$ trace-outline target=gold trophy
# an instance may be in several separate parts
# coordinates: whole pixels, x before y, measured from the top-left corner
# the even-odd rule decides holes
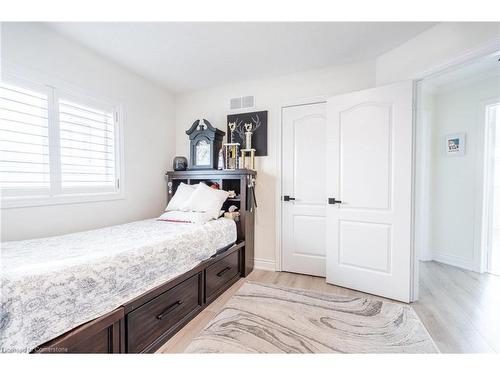
[[[228,123],[228,127],[230,131],[230,142],[223,144],[225,159],[225,164],[224,169],[229,170],[233,170],[238,169],[239,165],[239,150],[240,144],[234,142],[233,134],[236,128],[236,122]]]
[[[252,138],[254,127],[252,123],[244,123],[245,135],[245,148],[241,150],[240,169],[248,169],[255,170],[255,149],[252,148]]]

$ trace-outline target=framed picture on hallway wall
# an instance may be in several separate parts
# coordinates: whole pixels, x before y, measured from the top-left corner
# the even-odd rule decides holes
[[[465,133],[458,133],[450,134],[445,136],[445,156],[461,156],[465,154]]]

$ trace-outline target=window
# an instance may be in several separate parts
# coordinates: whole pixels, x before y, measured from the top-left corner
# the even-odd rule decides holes
[[[48,96],[44,93],[2,83],[0,87],[0,150],[1,154],[0,161],[0,178],[2,189],[4,193],[24,190],[28,191],[49,192],[50,186],[49,146],[48,131]]]
[[[113,112],[91,108],[66,100],[59,100],[59,124],[61,159],[61,185],[63,190],[75,188],[105,188],[113,190],[116,184],[115,151],[115,125]]]
[[[120,150],[117,106],[48,86],[34,84],[16,79],[12,82],[0,82],[0,187],[2,195],[2,203],[3,207],[61,203],[116,198],[120,193]]]

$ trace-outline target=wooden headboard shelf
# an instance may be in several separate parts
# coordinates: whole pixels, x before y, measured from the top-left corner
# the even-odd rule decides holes
[[[254,230],[255,214],[252,202],[253,198],[250,192],[249,184],[256,176],[256,171],[244,169],[237,170],[200,170],[170,171],[166,173],[167,183],[167,203],[169,202],[181,182],[192,185],[201,182],[210,185],[217,182],[222,190],[234,190],[236,194],[236,198],[229,198],[224,204],[223,209],[227,210],[229,206],[234,205],[238,207],[240,214],[240,219],[237,223],[238,233],[238,242],[245,241],[245,276],[249,274],[253,269],[254,265]]]

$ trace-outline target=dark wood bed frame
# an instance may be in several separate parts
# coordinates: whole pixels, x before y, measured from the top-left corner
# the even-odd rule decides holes
[[[142,294],[111,312],[84,324],[34,349],[32,353],[150,353],[154,352],[213,301],[239,279],[247,276],[254,268],[254,213],[249,184],[256,175],[256,171],[244,170],[227,171],[207,170],[167,172],[167,202],[171,199],[180,183],[195,184],[202,181],[208,184],[217,183],[222,189],[235,191],[237,196],[226,201],[224,208],[235,205],[239,208],[240,218],[237,224],[238,234],[236,243],[211,258],[204,261],[194,268]]]

